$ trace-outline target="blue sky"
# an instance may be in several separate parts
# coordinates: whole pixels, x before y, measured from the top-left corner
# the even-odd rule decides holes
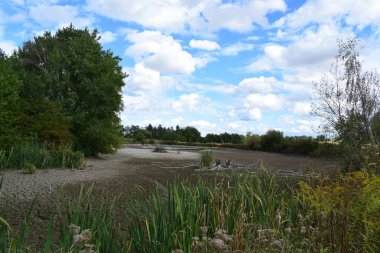
[[[371,69],[379,69],[380,61],[380,2],[376,0],[359,1],[355,0],[311,0],[307,1],[265,0],[226,1],[216,0],[70,0],[10,0],[0,2],[0,47],[9,54],[21,44],[46,30],[54,31],[71,23],[78,28],[86,27],[99,30],[102,37],[101,42],[105,49],[110,49],[123,59],[121,63],[125,72],[129,74],[123,91],[124,109],[120,116],[124,125],[137,124],[143,126],[148,124],[170,126],[195,126],[204,134],[208,133],[233,132],[244,134],[248,132],[263,134],[269,129],[278,129],[289,135],[316,135],[315,129],[321,123],[319,119],[310,115],[312,99],[312,82],[317,81],[326,73],[337,51],[337,40],[352,35],[359,37],[363,46],[362,57],[365,66]]]

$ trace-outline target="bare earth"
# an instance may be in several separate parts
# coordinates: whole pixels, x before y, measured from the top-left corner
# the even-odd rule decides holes
[[[154,146],[128,145],[113,155],[103,155],[98,158],[92,158],[86,159],[86,166],[83,170],[63,169],[55,169],[39,170],[34,174],[25,174],[20,170],[9,170],[4,172],[4,180],[0,194],[0,217],[5,217],[9,221],[11,226],[18,227],[30,204],[35,197],[37,201],[32,218],[35,227],[45,227],[55,207],[58,193],[70,193],[76,195],[82,184],[94,184],[94,190],[98,192],[109,192],[115,194],[133,189],[136,185],[140,185],[147,189],[155,186],[154,182],[164,183],[179,175],[187,176],[199,173],[194,169],[199,163],[200,156],[199,148],[183,147],[168,147],[168,153],[156,153],[152,152]],[[256,164],[262,160],[264,165],[272,170],[313,171],[319,172],[328,171],[334,168],[336,164],[326,161],[307,157],[260,152],[230,149],[214,149],[213,152],[216,159],[224,160],[231,159],[233,164],[246,165]],[[42,239],[41,235],[38,239]]]

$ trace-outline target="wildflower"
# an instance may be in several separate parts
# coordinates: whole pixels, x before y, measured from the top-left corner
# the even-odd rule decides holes
[[[289,226],[288,228],[285,228],[285,231],[290,234],[292,230]]]
[[[225,244],[223,240],[219,239],[212,239],[211,243],[210,241],[211,246],[218,250],[228,250],[229,248],[229,246]]]
[[[207,228],[207,226],[204,226],[200,227],[202,233],[202,237],[207,237],[208,226]]]
[[[90,240],[92,235],[90,231],[90,230],[87,229],[83,231],[79,234],[74,235],[73,240],[74,240],[74,244],[77,245],[82,245],[86,243]]]
[[[282,241],[280,240],[275,240],[271,242],[270,245],[272,247],[278,248],[282,248]]]
[[[215,238],[223,240],[225,242],[231,241],[233,240],[233,236],[227,234],[226,231],[220,229],[216,232],[215,233]]]
[[[300,230],[301,235],[302,234],[305,234],[306,233],[306,229],[303,225]]]
[[[90,244],[85,244],[84,247],[84,249],[79,252],[82,253],[98,253],[93,249],[94,247],[94,245]]]
[[[80,230],[80,227],[74,224],[70,224],[68,227],[68,228],[71,233],[71,234],[75,235],[79,234]]]

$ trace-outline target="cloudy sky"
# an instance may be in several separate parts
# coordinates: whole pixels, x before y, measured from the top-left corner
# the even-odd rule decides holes
[[[170,126],[195,126],[204,133],[236,132],[244,134],[248,131],[261,134],[270,129],[282,130],[287,135],[313,135],[320,119],[309,116],[313,81],[318,81],[329,69],[330,64],[337,52],[337,40],[352,35],[359,37],[364,48],[361,52],[365,67],[380,69],[380,1],[376,0],[308,0],[181,0],[0,0],[0,48],[9,53],[21,44],[46,30],[54,31],[71,23],[79,28],[86,27],[100,30],[102,47],[111,50],[123,59],[121,63],[128,76],[124,91],[124,110],[120,115],[125,125],[137,124],[143,126],[148,124]]]

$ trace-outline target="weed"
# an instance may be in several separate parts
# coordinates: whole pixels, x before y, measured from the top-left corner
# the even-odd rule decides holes
[[[164,153],[168,152],[167,151],[165,147],[158,142],[156,142],[155,145],[153,152]]]
[[[36,171],[36,166],[33,164],[29,163],[25,163],[22,167],[22,168],[24,171],[24,173],[29,174],[34,174]]]

